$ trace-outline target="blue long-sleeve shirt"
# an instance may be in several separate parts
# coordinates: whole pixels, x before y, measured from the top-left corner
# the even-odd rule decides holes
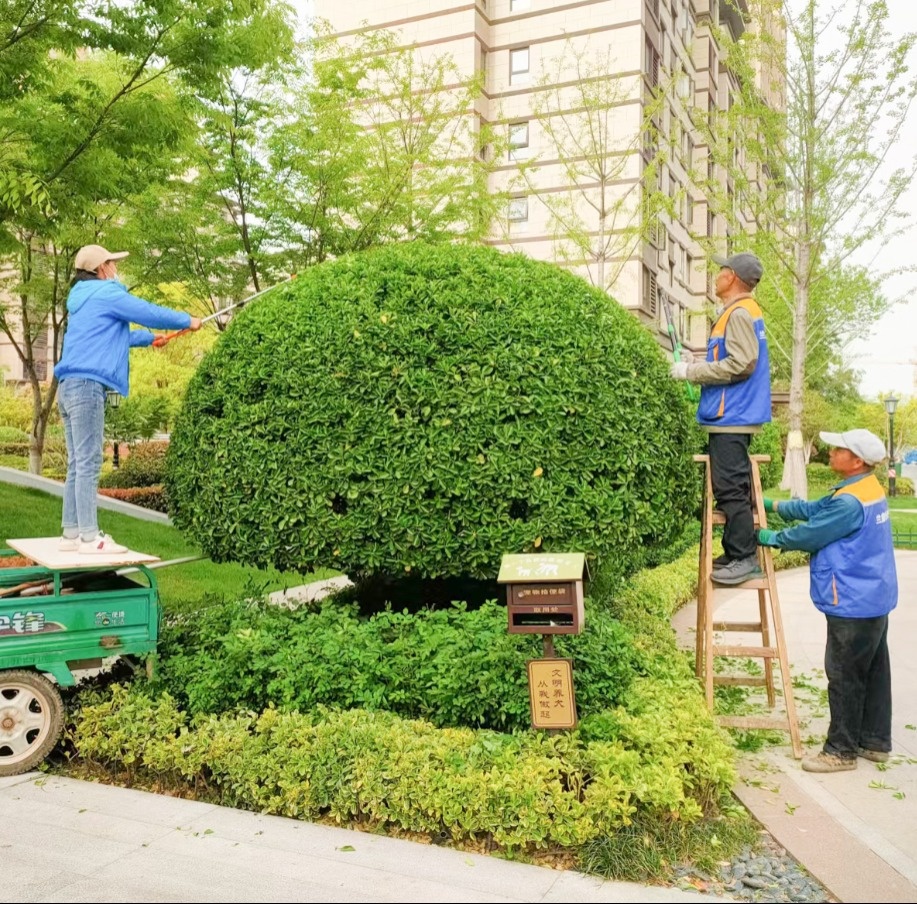
[[[863,507],[854,496],[848,494],[834,495],[837,489],[861,480],[870,474],[860,474],[840,482],[832,488],[832,493],[816,501],[794,500],[778,500],[776,511],[783,520],[804,522],[777,532],[773,545],[783,549],[816,552],[832,543],[857,531],[863,526],[865,515]]]
[[[94,380],[126,396],[129,390],[129,347],[149,346],[155,337],[147,330],[130,330],[131,322],[155,329],[181,330],[190,326],[191,318],[189,314],[150,303],[131,295],[123,284],[115,280],[85,280],[75,284],[69,293],[67,304],[69,317],[61,358],[54,371],[57,379],[80,378]]]

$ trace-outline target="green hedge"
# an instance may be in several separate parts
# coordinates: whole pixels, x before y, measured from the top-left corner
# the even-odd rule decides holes
[[[4,441],[0,442],[0,455],[24,456],[28,457],[30,450],[30,444],[27,436],[24,441]],[[46,440],[44,448],[45,455],[66,455],[66,448],[64,442],[59,440]]]
[[[168,513],[167,499],[161,486],[143,486],[139,487],[124,488],[100,487],[99,494],[163,513]]]
[[[749,454],[770,455],[771,461],[760,465],[761,484],[762,488],[766,488],[778,485],[782,478],[783,470],[783,457],[781,432],[778,424],[772,422],[764,425],[761,431],[753,436],[749,450]]]
[[[5,425],[0,425],[0,442],[5,448],[5,444],[12,443],[19,444],[24,443],[28,447],[29,435],[27,431]],[[2,447],[0,447],[0,454],[3,454]]]
[[[270,705],[307,712],[318,705],[390,711],[409,718],[424,718],[439,726],[463,726],[510,730],[526,729],[530,724],[526,660],[542,656],[541,635],[508,634],[506,607],[493,601],[472,612],[459,603],[449,610],[380,613],[368,619],[358,618],[358,606],[326,601],[316,610],[306,607],[290,610],[256,600],[244,602],[233,600],[181,617],[165,625],[159,649],[161,686],[193,714],[240,709],[259,711]],[[630,632],[606,612],[590,607],[583,635],[555,637],[558,654],[574,659],[577,705],[582,714],[619,704],[637,674],[645,673],[648,665],[635,649]]]
[[[454,840],[488,840],[508,849],[576,846],[621,828],[638,812],[663,822],[691,822],[712,811],[735,780],[730,748],[710,722],[697,691],[689,695],[671,684],[648,682],[636,690],[634,713],[612,710],[581,730],[552,736],[541,732],[506,734],[466,729],[438,729],[424,721],[406,721],[389,713],[316,709],[307,714],[268,709],[261,713],[187,717],[167,694],[154,697],[115,685],[106,695],[85,694],[72,734],[77,755],[85,761],[127,771],[128,781],[154,781],[159,789],[193,789],[225,804],[300,819],[326,818],[342,824],[361,823],[377,829],[396,828],[447,835]]]
[[[168,443],[151,441],[130,445],[128,454],[121,457],[119,467],[103,475],[100,481],[102,487],[126,489],[132,488],[160,486],[164,480]]]
[[[556,266],[482,247],[411,244],[356,254],[316,267],[242,311],[204,361],[191,383],[172,437],[166,482],[176,524],[195,538],[212,558],[302,570],[327,566],[351,574],[494,577],[506,552],[582,551],[627,574],[673,542],[697,508],[699,477],[690,459],[698,441],[682,386],[669,378],[665,356],[646,328],[605,294]]]

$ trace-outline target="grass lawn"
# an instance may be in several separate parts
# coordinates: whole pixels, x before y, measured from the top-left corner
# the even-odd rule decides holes
[[[263,570],[231,563],[219,564],[205,560],[157,570],[157,574],[163,606],[168,612],[192,606],[208,595],[240,597],[250,589],[255,592],[278,590],[335,575],[333,571],[320,571],[313,574],[281,573],[273,569]],[[39,491],[0,483],[0,546],[5,547],[5,540],[11,538],[59,536],[62,499]],[[110,532],[117,541],[133,549],[168,559],[200,554],[200,550],[172,526],[136,519],[120,513],[100,509],[99,516],[103,529]]]

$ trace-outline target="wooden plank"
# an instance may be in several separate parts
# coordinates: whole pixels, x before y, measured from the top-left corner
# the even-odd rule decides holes
[[[738,658],[753,658],[772,659],[777,657],[778,653],[776,649],[772,647],[746,646],[742,645],[732,646],[726,646],[721,645],[713,647],[712,651],[714,656]]]
[[[751,623],[737,622],[722,622],[714,623],[714,630],[722,632],[735,632],[758,633],[762,631],[762,624],[760,621]],[[771,644],[764,644],[768,646]]]
[[[791,727],[789,721],[785,719],[780,720],[771,718],[763,717],[723,716],[717,716],[718,723],[724,727],[788,731]]]
[[[712,523],[716,525],[724,525],[726,522],[725,515],[715,510],[712,514]],[[753,518],[754,527],[766,527],[766,520],[763,524],[756,514]]]
[[[116,566],[152,563],[161,560],[157,556],[130,550],[120,554],[111,553],[103,554],[82,554],[77,551],[62,551],[57,548],[61,537],[49,538],[17,538],[7,540],[7,545],[42,566],[51,569],[65,570],[110,568]]]
[[[769,588],[768,582],[766,578],[758,578],[748,580],[740,584],[732,585],[723,585],[717,584],[716,586],[721,587],[728,586],[729,589],[742,590],[768,590]]]
[[[714,684],[728,686],[766,686],[767,681],[766,677],[740,676],[714,676]]]

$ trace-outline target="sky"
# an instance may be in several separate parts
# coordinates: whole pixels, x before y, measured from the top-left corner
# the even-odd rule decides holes
[[[908,298],[912,299],[895,306],[877,323],[870,334],[853,342],[848,350],[847,362],[862,374],[860,390],[869,399],[892,393],[902,396],[917,396],[917,273],[895,275],[887,280],[887,294],[889,298]],[[917,231],[911,230],[908,234],[891,241],[876,254],[874,249],[853,262],[871,264],[879,272],[888,272],[910,262],[917,264]],[[917,0],[886,0],[890,14],[888,23],[893,35],[900,38],[909,32],[917,32]],[[888,168],[907,167],[917,149],[917,104],[911,111],[902,141]],[[917,216],[917,180],[914,180],[903,201],[902,208]],[[290,0],[303,20],[312,13],[312,0]],[[826,10],[836,7],[843,0],[825,0],[820,4]],[[917,52],[912,59],[917,70]]]
[[[910,300],[895,307],[880,320],[870,335],[853,343],[850,349],[849,363],[864,374],[859,387],[864,396],[873,398],[890,393],[900,396],[917,396],[917,272],[889,278],[887,297],[910,296]],[[874,260],[877,271],[888,271],[904,264],[917,263],[917,231],[911,230],[907,235],[898,238],[883,247]],[[913,0],[887,0],[890,13],[889,27],[899,39],[909,32],[917,32],[917,2]],[[902,141],[895,156],[895,165],[905,167],[917,150],[917,104],[911,110]],[[917,181],[913,181],[901,207],[913,215],[917,214]],[[913,54],[913,65],[917,69],[917,54]]]

